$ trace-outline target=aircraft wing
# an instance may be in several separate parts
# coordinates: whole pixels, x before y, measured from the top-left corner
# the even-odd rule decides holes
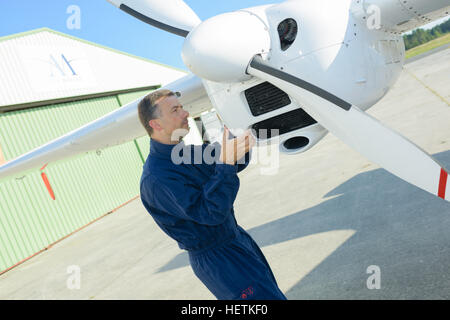
[[[142,97],[106,115],[47,143],[32,150],[18,157],[7,162],[0,166],[0,181],[8,177],[23,176],[26,172],[42,167],[48,163],[67,158],[83,153],[121,144],[146,135],[147,133],[139,121],[137,106],[140,101],[143,97]],[[163,87],[165,88],[180,93],[179,99],[185,109],[189,111],[191,117],[194,117],[212,108],[211,104],[202,83],[201,79],[191,74],[181,78]]]
[[[449,0],[365,0],[363,1],[357,1],[358,5],[354,7],[354,14],[367,22],[368,26],[378,27],[391,32],[403,33],[414,29],[449,15],[450,9],[450,4]]]

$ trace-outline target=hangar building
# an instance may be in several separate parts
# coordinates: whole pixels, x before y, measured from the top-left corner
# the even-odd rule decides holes
[[[82,40],[47,28],[44,28],[0,38],[0,165],[39,146],[98,118],[164,85],[184,76],[186,72],[148,60]],[[49,164],[22,177],[10,179],[0,183],[0,274],[6,271],[108,213],[139,196],[139,181],[143,164],[149,152],[149,136],[144,136],[130,142],[103,150],[86,153],[70,159]]]

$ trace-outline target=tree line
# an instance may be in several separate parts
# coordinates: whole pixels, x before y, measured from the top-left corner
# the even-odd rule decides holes
[[[447,21],[432,28],[428,30],[420,29],[420,28],[415,30],[410,34],[404,35],[405,49],[408,50],[442,36],[450,32],[450,18]]]

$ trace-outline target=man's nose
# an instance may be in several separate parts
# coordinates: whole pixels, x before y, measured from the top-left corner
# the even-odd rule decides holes
[[[188,118],[190,114],[189,113],[188,111],[184,110],[183,110],[185,113],[184,117],[187,118]]]

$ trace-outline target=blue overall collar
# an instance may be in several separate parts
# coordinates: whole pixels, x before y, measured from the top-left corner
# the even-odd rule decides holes
[[[181,147],[185,146],[184,145],[184,141],[182,141],[178,144],[165,144],[157,141],[153,139],[150,139],[150,156],[154,156],[165,159],[171,159],[171,157],[172,151],[174,147],[181,144]]]

